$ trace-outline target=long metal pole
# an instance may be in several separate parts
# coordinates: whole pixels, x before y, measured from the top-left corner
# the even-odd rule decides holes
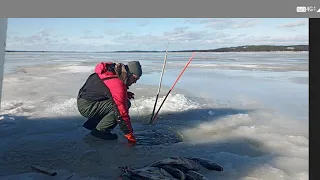
[[[152,121],[156,106],[160,92],[161,87],[162,83],[162,80],[166,64],[167,57],[168,47],[167,45],[164,61],[162,71],[160,78],[160,80],[158,90],[156,97],[155,103],[153,108],[152,115],[151,115],[149,123],[151,123],[151,121]]]

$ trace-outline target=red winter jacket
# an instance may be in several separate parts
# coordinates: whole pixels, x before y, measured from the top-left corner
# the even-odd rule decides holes
[[[109,98],[106,96],[107,88],[108,88],[119,112],[120,120],[119,124],[121,129],[123,130],[125,134],[133,133],[133,131],[129,114],[128,109],[127,85],[120,79],[118,78],[116,74],[110,71],[106,71],[106,66],[114,64],[111,62],[107,62],[105,63],[101,63],[97,64],[95,68],[95,72],[89,77],[86,83],[82,89],[85,89],[82,94],[83,98],[93,101],[99,101],[104,100]],[[98,83],[102,81],[104,83]],[[89,86],[91,88],[85,88]]]

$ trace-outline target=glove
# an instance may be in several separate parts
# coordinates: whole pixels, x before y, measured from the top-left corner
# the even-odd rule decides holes
[[[137,141],[135,137],[132,133],[127,134],[123,135],[125,136],[129,143],[135,144]]]
[[[133,93],[129,91],[127,93],[128,99],[134,99],[134,93]]]

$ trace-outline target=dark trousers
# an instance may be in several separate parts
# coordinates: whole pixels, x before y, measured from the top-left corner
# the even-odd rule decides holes
[[[113,110],[113,103],[110,99],[102,101],[89,101],[85,99],[81,98],[78,98],[77,103],[78,109],[81,115],[89,119],[84,123],[84,127],[85,127],[90,130],[94,129],[95,128],[100,131],[113,130],[117,125],[117,120],[115,114]],[[128,107],[130,108],[131,104],[129,100],[128,101]]]

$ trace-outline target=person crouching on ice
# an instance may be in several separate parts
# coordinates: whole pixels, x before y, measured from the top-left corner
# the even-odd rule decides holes
[[[125,137],[129,143],[136,143],[136,139],[134,135],[129,114],[129,109],[131,105],[130,99],[134,98],[134,93],[127,91],[132,84],[138,81],[142,74],[142,68],[139,61],[132,61],[127,64],[108,62],[104,63],[102,62],[96,65],[94,73],[89,76],[85,83],[79,91],[77,100],[77,104],[80,114],[88,119],[82,126],[92,131],[91,132],[92,136],[107,140],[114,140],[118,138],[117,134],[114,134],[109,131],[113,130],[118,124],[120,128],[123,132]]]

